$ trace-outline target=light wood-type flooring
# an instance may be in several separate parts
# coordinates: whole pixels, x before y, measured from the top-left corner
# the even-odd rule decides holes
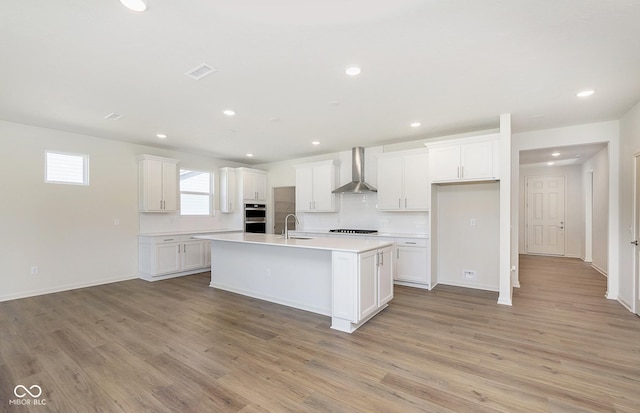
[[[0,412],[353,412],[640,412],[640,319],[614,301],[605,300],[606,278],[577,259],[521,256],[521,288],[515,290],[513,307],[496,305],[497,293],[439,285],[433,292],[397,286],[392,305],[352,335],[329,330],[329,318],[209,288],[207,273],[153,283],[137,280],[0,303]],[[40,405],[10,406],[15,386],[41,386]]]

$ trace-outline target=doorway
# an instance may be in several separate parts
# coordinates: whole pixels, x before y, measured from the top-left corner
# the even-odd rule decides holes
[[[531,254],[556,255],[565,256],[565,176],[544,176],[542,177],[526,177],[526,244],[526,253]]]
[[[289,214],[294,214],[296,210],[295,199],[295,186],[289,186],[285,187],[274,187],[274,221],[273,234],[284,234],[285,222],[285,217]],[[291,219],[289,229],[296,229],[294,220]]]

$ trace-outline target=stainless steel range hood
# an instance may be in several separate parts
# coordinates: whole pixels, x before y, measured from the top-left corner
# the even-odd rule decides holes
[[[352,150],[352,181],[332,191],[334,193],[359,193],[376,192],[378,190],[364,181],[364,147],[354,147]]]

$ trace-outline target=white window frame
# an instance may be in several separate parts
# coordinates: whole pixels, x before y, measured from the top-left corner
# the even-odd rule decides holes
[[[187,217],[209,217],[214,216],[215,211],[213,206],[214,196],[214,174],[212,171],[189,169],[191,168],[179,168],[178,175],[178,184],[180,204],[180,216]],[[188,191],[183,191],[181,187],[180,176],[183,171],[187,171],[196,173],[209,174],[209,193],[200,192]],[[182,194],[199,195],[209,195],[209,214],[184,214],[182,208]]]
[[[66,185],[89,186],[89,155],[87,154],[73,153],[54,150],[45,150],[44,159],[44,179],[45,183],[60,184]],[[49,154],[69,156],[78,157],[82,159],[82,165],[83,169],[82,176],[82,182],[75,182],[59,180],[49,179]]]

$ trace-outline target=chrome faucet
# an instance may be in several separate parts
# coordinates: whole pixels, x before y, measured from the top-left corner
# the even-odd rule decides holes
[[[289,239],[288,228],[288,220],[290,216],[294,217],[296,225],[299,225],[299,221],[296,215],[294,214],[288,214],[285,218],[285,239]]]

